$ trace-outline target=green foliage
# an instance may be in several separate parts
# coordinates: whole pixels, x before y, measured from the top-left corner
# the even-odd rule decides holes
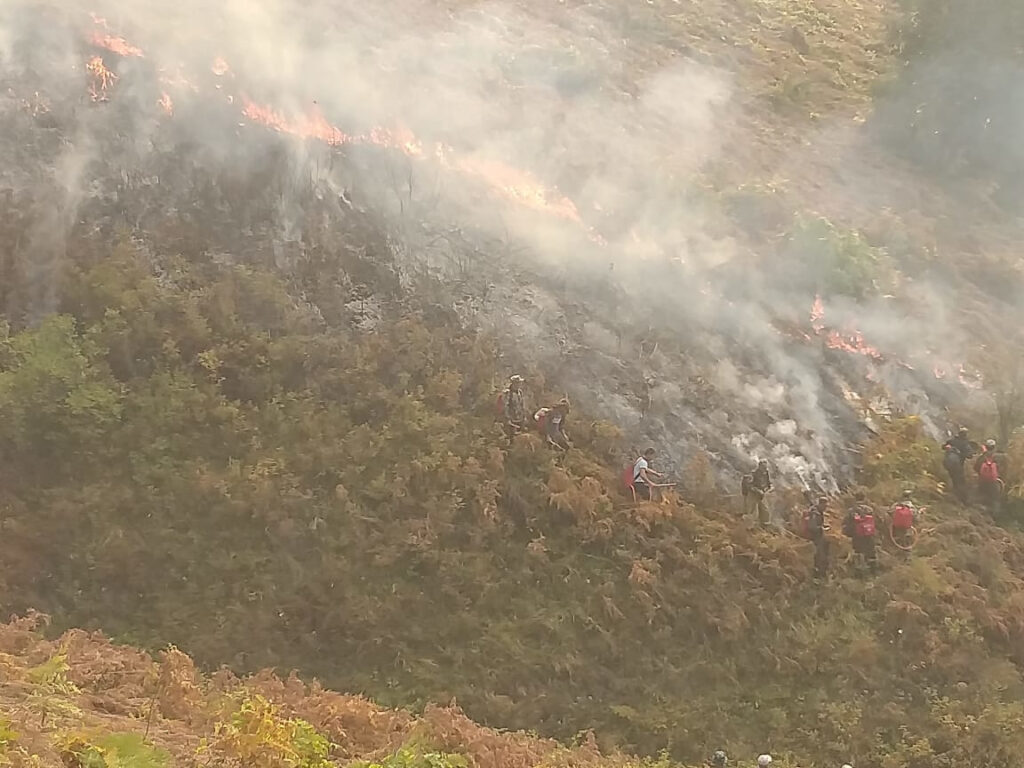
[[[275,706],[262,696],[254,695],[241,697],[228,703],[229,719],[217,724],[214,742],[202,751],[212,750],[231,756],[246,766],[273,768],[330,768],[329,758],[331,743],[309,723],[301,719],[283,717]]]
[[[790,233],[787,251],[787,274],[797,280],[797,284],[826,295],[843,295],[859,299],[879,292],[880,287],[888,285],[893,279],[892,269],[884,249],[871,246],[859,233],[839,228],[823,217],[801,217],[797,218]]]
[[[359,762],[352,764],[351,768],[468,768],[469,764],[465,757],[460,755],[432,752],[423,752],[411,747],[404,747],[392,755],[379,762]]]
[[[18,741],[18,733],[13,729],[11,721],[6,718],[0,717],[0,755]]]
[[[62,762],[70,768],[167,768],[170,764],[170,756],[168,752],[147,743],[141,734],[133,733],[107,733],[92,738],[80,734],[68,735],[62,740],[61,749]]]
[[[43,663],[29,670],[28,678],[31,683],[48,692],[68,694],[69,695],[77,693],[77,688],[69,681],[67,676],[69,669],[67,651],[61,651]]]
[[[370,333],[338,311],[329,323],[279,282],[260,272],[208,264],[176,265],[155,278],[129,252],[121,251],[68,277],[62,316],[0,342],[0,431],[4,436],[0,601],[16,612],[32,605],[58,617],[57,626],[94,626],[159,647],[174,642],[208,665],[298,668],[331,684],[401,707],[456,698],[471,716],[508,728],[526,728],[569,739],[590,726],[605,743],[697,762],[714,748],[754,755],[771,741],[793,750],[792,764],[880,764],[894,753],[911,764],[941,765],[951,749],[951,712],[977,719],[976,729],[957,735],[957,748],[989,756],[1019,747],[1012,723],[1014,702],[1024,700],[1024,608],[1016,564],[1024,560],[1024,541],[939,502],[937,454],[913,421],[897,421],[865,450],[864,479],[878,505],[888,505],[909,478],[932,503],[923,539],[910,560],[882,545],[883,574],[871,582],[852,575],[847,541],[835,541],[837,578],[827,590],[809,588],[809,544],[737,525],[698,456],[685,479],[688,504],[627,506],[619,488],[619,437],[616,429],[571,414],[575,449],[559,455],[529,433],[508,444],[493,418],[494,388],[503,375],[490,340],[462,330],[455,315],[410,303],[392,305]],[[332,746],[310,723],[255,698],[229,701],[210,754],[250,765],[324,766]],[[868,292],[885,269],[884,254],[818,220],[800,231],[806,246],[824,254],[809,288]],[[67,678],[66,659],[48,661],[34,673],[43,715],[54,711]]]

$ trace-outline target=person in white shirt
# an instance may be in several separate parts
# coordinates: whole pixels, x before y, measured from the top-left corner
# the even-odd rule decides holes
[[[633,485],[638,499],[652,500],[652,488],[661,486],[654,479],[663,479],[663,475],[650,468],[650,464],[655,454],[654,448],[647,448],[636,461],[633,468]]]

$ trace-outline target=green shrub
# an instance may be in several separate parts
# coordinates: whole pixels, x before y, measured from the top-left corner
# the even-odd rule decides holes
[[[164,750],[147,743],[141,734],[133,733],[111,733],[93,737],[74,735],[65,737],[61,746],[61,754],[64,764],[70,768],[167,768],[170,764],[170,755]]]
[[[423,752],[411,747],[406,747],[401,749],[393,755],[379,762],[363,762],[355,763],[349,768],[468,768],[469,764],[465,757],[460,755],[432,752]]]

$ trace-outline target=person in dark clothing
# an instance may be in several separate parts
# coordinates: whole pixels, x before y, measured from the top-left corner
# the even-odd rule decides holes
[[[524,429],[527,417],[527,410],[523,388],[524,377],[514,374],[510,379],[507,387],[502,396],[502,407],[506,428],[506,432],[510,440]]]
[[[816,578],[822,579],[827,578],[830,559],[830,543],[826,534],[828,529],[827,520],[828,497],[820,496],[807,512],[807,524],[806,528],[808,537],[814,545],[814,574]]]
[[[1002,469],[1005,465],[1003,458],[997,451],[996,440],[988,439],[982,452],[977,458],[974,464],[974,469],[978,477],[978,488],[980,499],[987,509],[994,515],[999,513],[1003,492]]]
[[[756,507],[759,523],[763,526],[767,526],[769,522],[769,512],[765,496],[773,489],[767,460],[761,460],[753,473],[743,478],[741,489],[744,501],[744,516],[749,515]]]
[[[551,445],[565,451],[569,449],[572,445],[565,428],[566,421],[570,406],[569,401],[564,398],[553,407],[540,409],[534,416],[534,420],[541,432]]]
[[[961,502],[965,504],[969,501],[964,466],[965,462],[975,455],[975,449],[968,437],[968,431],[966,427],[961,427],[956,436],[950,438],[943,446],[945,452],[943,464],[950,478],[954,493]]]
[[[873,510],[867,502],[863,492],[858,492],[854,498],[854,502],[845,519],[843,527],[844,533],[851,538],[854,551],[859,557],[860,563],[873,572],[877,571],[877,556],[875,542],[875,519]]]

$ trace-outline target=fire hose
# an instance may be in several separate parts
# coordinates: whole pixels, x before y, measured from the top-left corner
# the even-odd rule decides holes
[[[892,521],[890,521],[889,530],[890,539],[893,545],[900,550],[906,552],[912,551],[918,540],[920,534],[916,526],[912,525],[909,529],[905,529],[909,535],[909,543],[904,544],[897,540],[895,533],[895,529]],[[927,507],[923,507],[916,511],[919,514],[923,514],[927,509]]]

